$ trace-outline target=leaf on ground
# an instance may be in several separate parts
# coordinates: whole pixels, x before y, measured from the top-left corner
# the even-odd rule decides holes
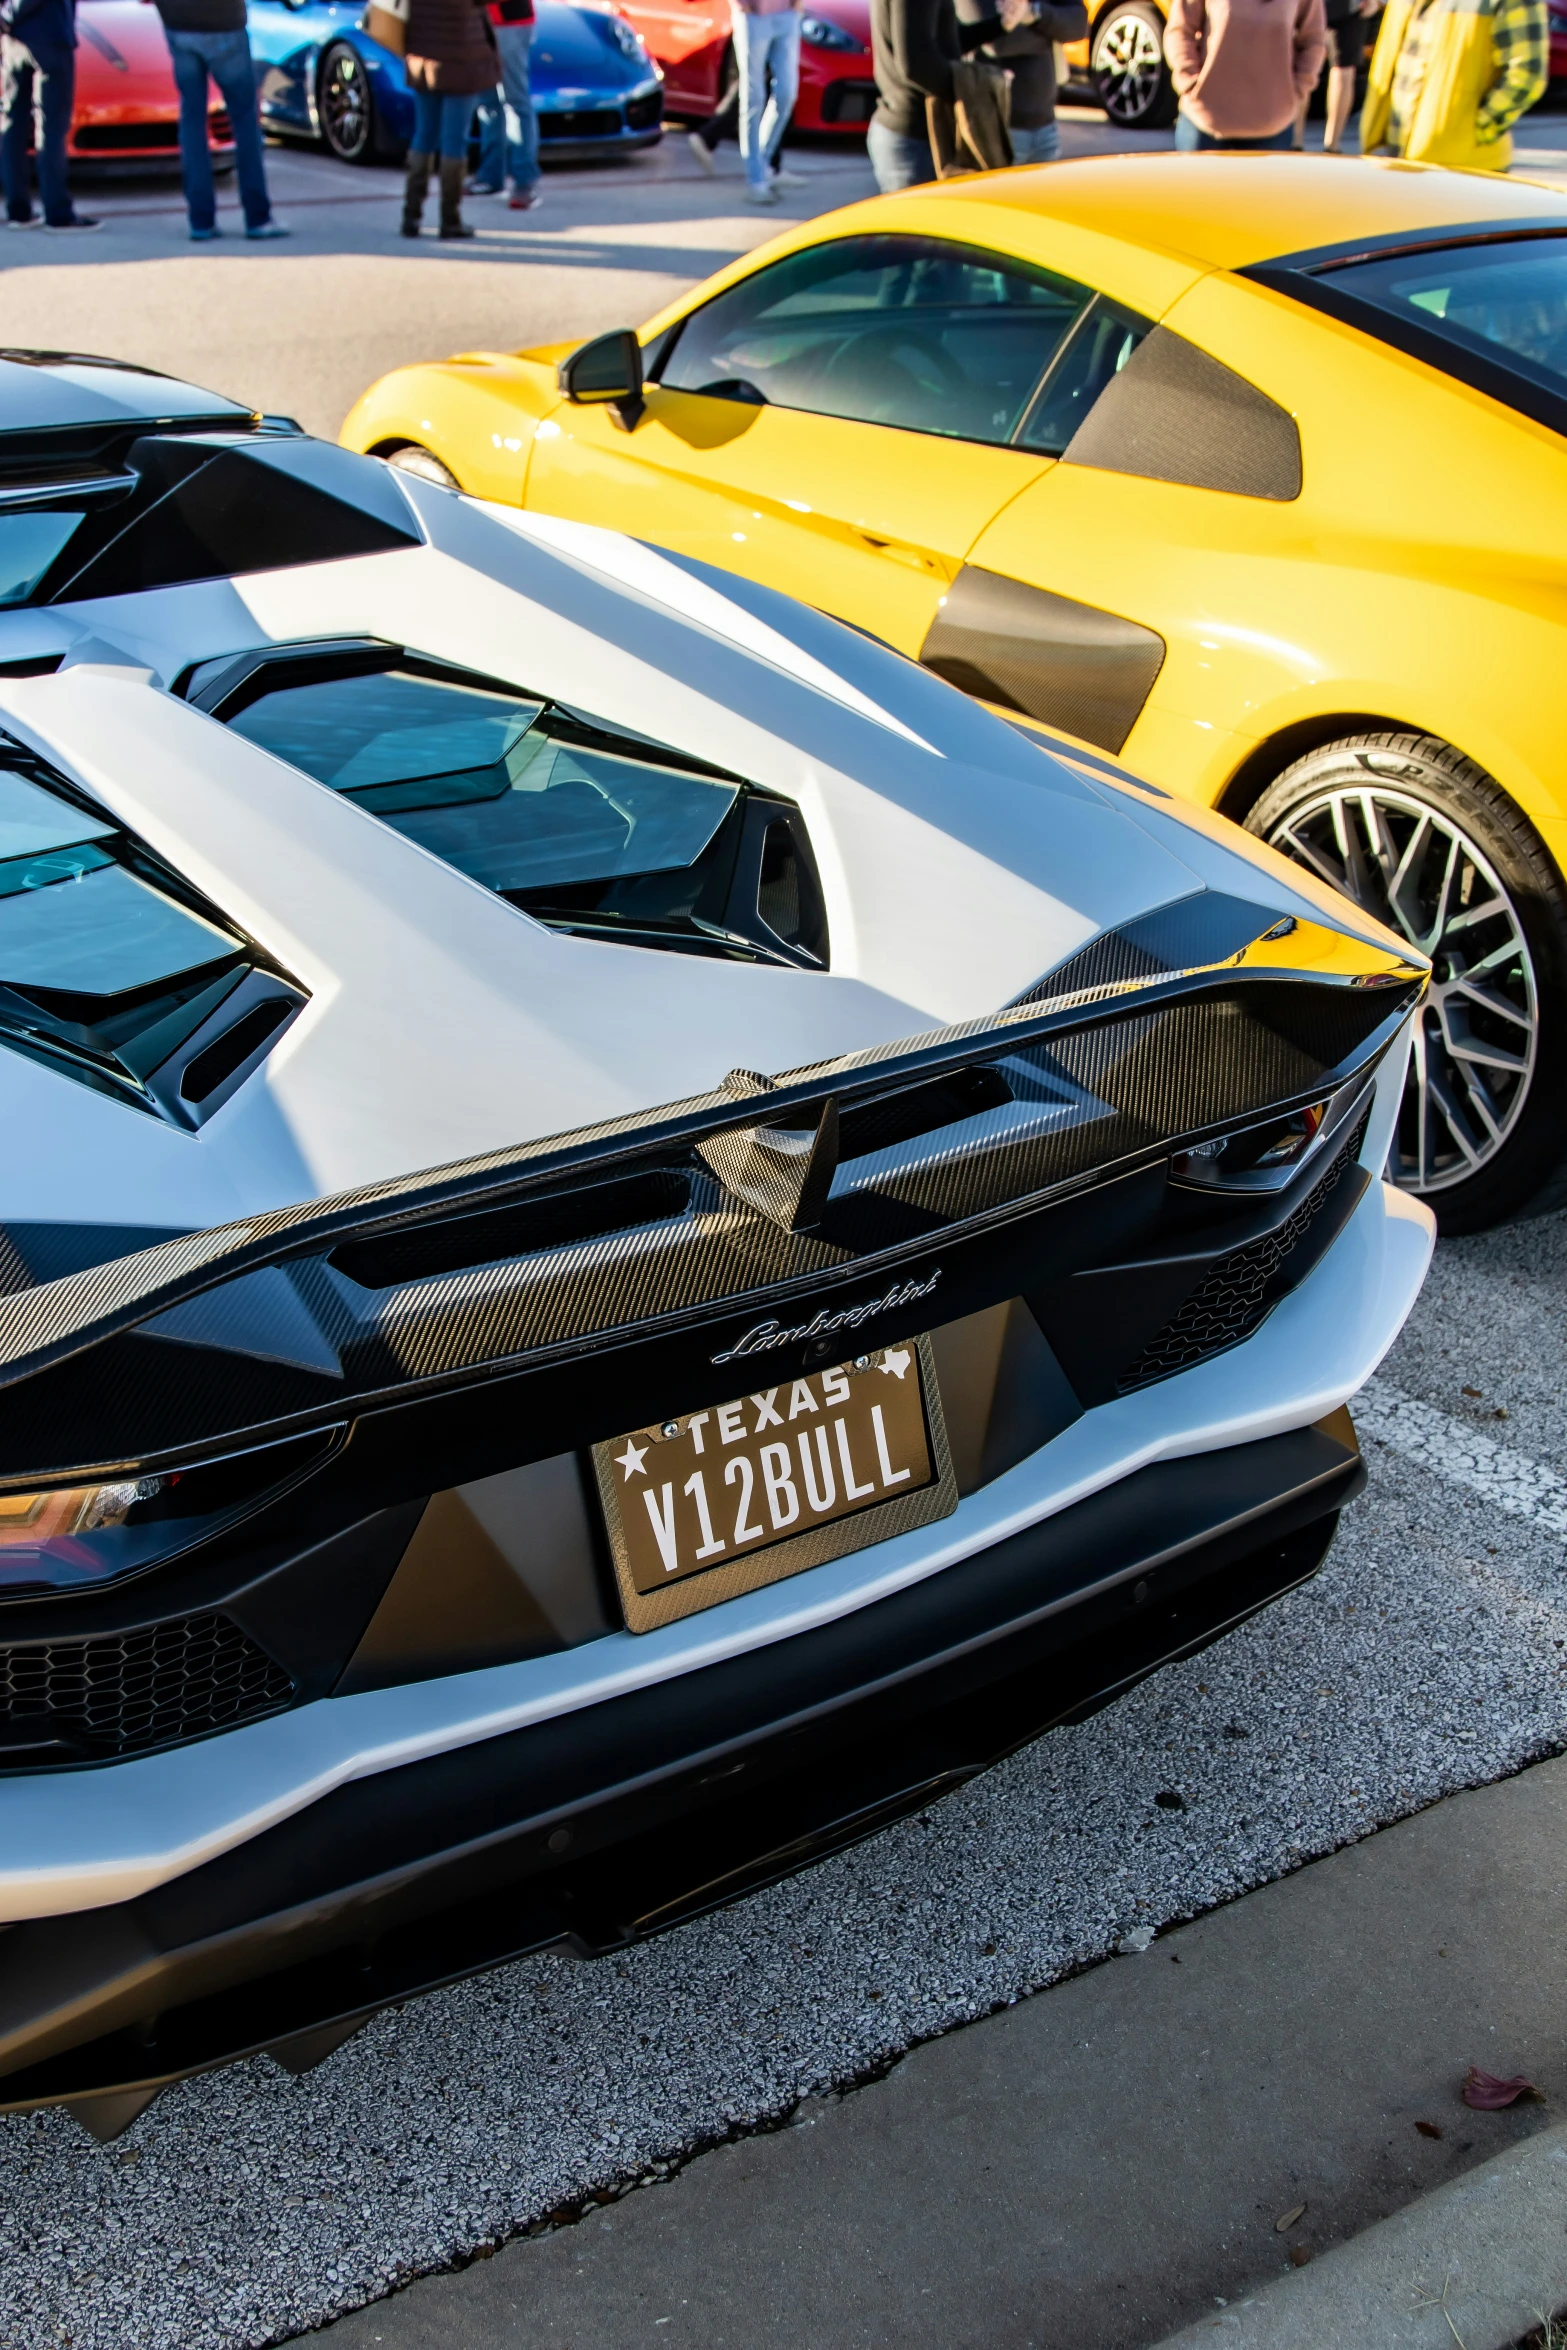
[[[1429,2139],[1440,2140],[1443,2136],[1443,2132],[1440,2126],[1424,2120],[1417,2120],[1414,2125],[1418,2132]]]
[[[1305,2213],[1307,2206],[1304,2201],[1285,2211],[1275,2222],[1276,2232],[1284,2233],[1297,2222]]]
[[[1297,2268],[1303,2267],[1309,2263],[1312,2256],[1309,2248],[1303,2245],[1298,2244],[1290,2247],[1290,2257],[1292,2265]]]
[[[1466,2075],[1461,2094],[1464,2103],[1473,2109],[1485,2111],[1500,2110],[1522,2100],[1544,2101],[1541,2092],[1524,2076],[1506,2078],[1498,2077],[1472,2065]]]

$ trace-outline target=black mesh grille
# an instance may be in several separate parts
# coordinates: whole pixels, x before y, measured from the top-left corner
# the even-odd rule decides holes
[[[1358,1160],[1370,1117],[1369,1107],[1346,1145],[1309,1194],[1280,1226],[1222,1259],[1209,1272],[1168,1323],[1119,1376],[1118,1385],[1122,1393],[1170,1376],[1247,1339],[1258,1327],[1280,1292],[1277,1277],[1336,1189],[1345,1171]]]
[[[121,1757],[187,1741],[277,1711],[295,1694],[291,1677],[224,1616],[205,1613],[117,1635],[0,1649],[0,1756],[43,1761]]]

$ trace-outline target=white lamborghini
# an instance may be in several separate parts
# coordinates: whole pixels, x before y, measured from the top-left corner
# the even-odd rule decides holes
[[[1429,1260],[1430,1212],[1381,1181],[1425,967],[1364,915],[1230,826],[1002,719],[869,639],[771,593],[607,533],[483,505],[161,377],[104,362],[13,352],[0,361],[0,1956],[0,2108],[62,2103],[109,2136],[169,2080],[259,2048],[303,2069],[389,2001],[548,1943],[601,1953],[801,1866],[1220,1634],[1314,1572],[1363,1473],[1346,1405],[1399,1331]]]

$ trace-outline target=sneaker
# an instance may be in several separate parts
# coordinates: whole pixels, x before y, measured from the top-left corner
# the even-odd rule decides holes
[[[192,226],[189,231],[190,241],[201,242],[217,240],[223,232],[215,225],[202,227]]]
[[[775,167],[771,176],[771,185],[778,190],[803,189],[811,184],[809,177],[781,167]]]
[[[538,190],[532,187],[525,189],[514,189],[509,200],[509,209],[525,211],[538,208],[542,200]]]
[[[692,131],[689,135],[687,143],[692,156],[700,168],[707,176],[717,177],[716,166],[713,154],[703,139],[699,131]]]
[[[453,221],[442,221],[437,232],[439,239],[449,241],[473,239],[477,233],[473,225],[460,219]]]
[[[748,185],[744,191],[744,202],[767,208],[775,205],[780,201],[778,189],[774,186],[770,184],[761,186]]]
[[[249,241],[266,241],[286,238],[291,235],[291,231],[287,226],[270,219],[256,226],[247,226],[244,234]]]
[[[465,195],[472,197],[493,197],[504,193],[503,188],[495,184],[471,179],[465,186]]]
[[[38,215],[30,215],[24,218],[10,218],[7,224],[10,229],[19,230],[38,228],[43,226],[42,216]]]
[[[90,232],[99,230],[103,225],[99,219],[81,215],[75,215],[70,219],[61,223],[56,223],[45,221],[44,226],[48,233],[59,233]]]

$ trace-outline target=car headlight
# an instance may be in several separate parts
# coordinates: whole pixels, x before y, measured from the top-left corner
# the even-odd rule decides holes
[[[804,45],[814,48],[863,55],[864,44],[843,28],[825,18],[812,14],[805,14],[801,20],[801,38]]]
[[[613,37],[621,50],[626,56],[640,62],[646,62],[647,54],[641,38],[630,24],[620,16],[612,16],[609,21]]]

